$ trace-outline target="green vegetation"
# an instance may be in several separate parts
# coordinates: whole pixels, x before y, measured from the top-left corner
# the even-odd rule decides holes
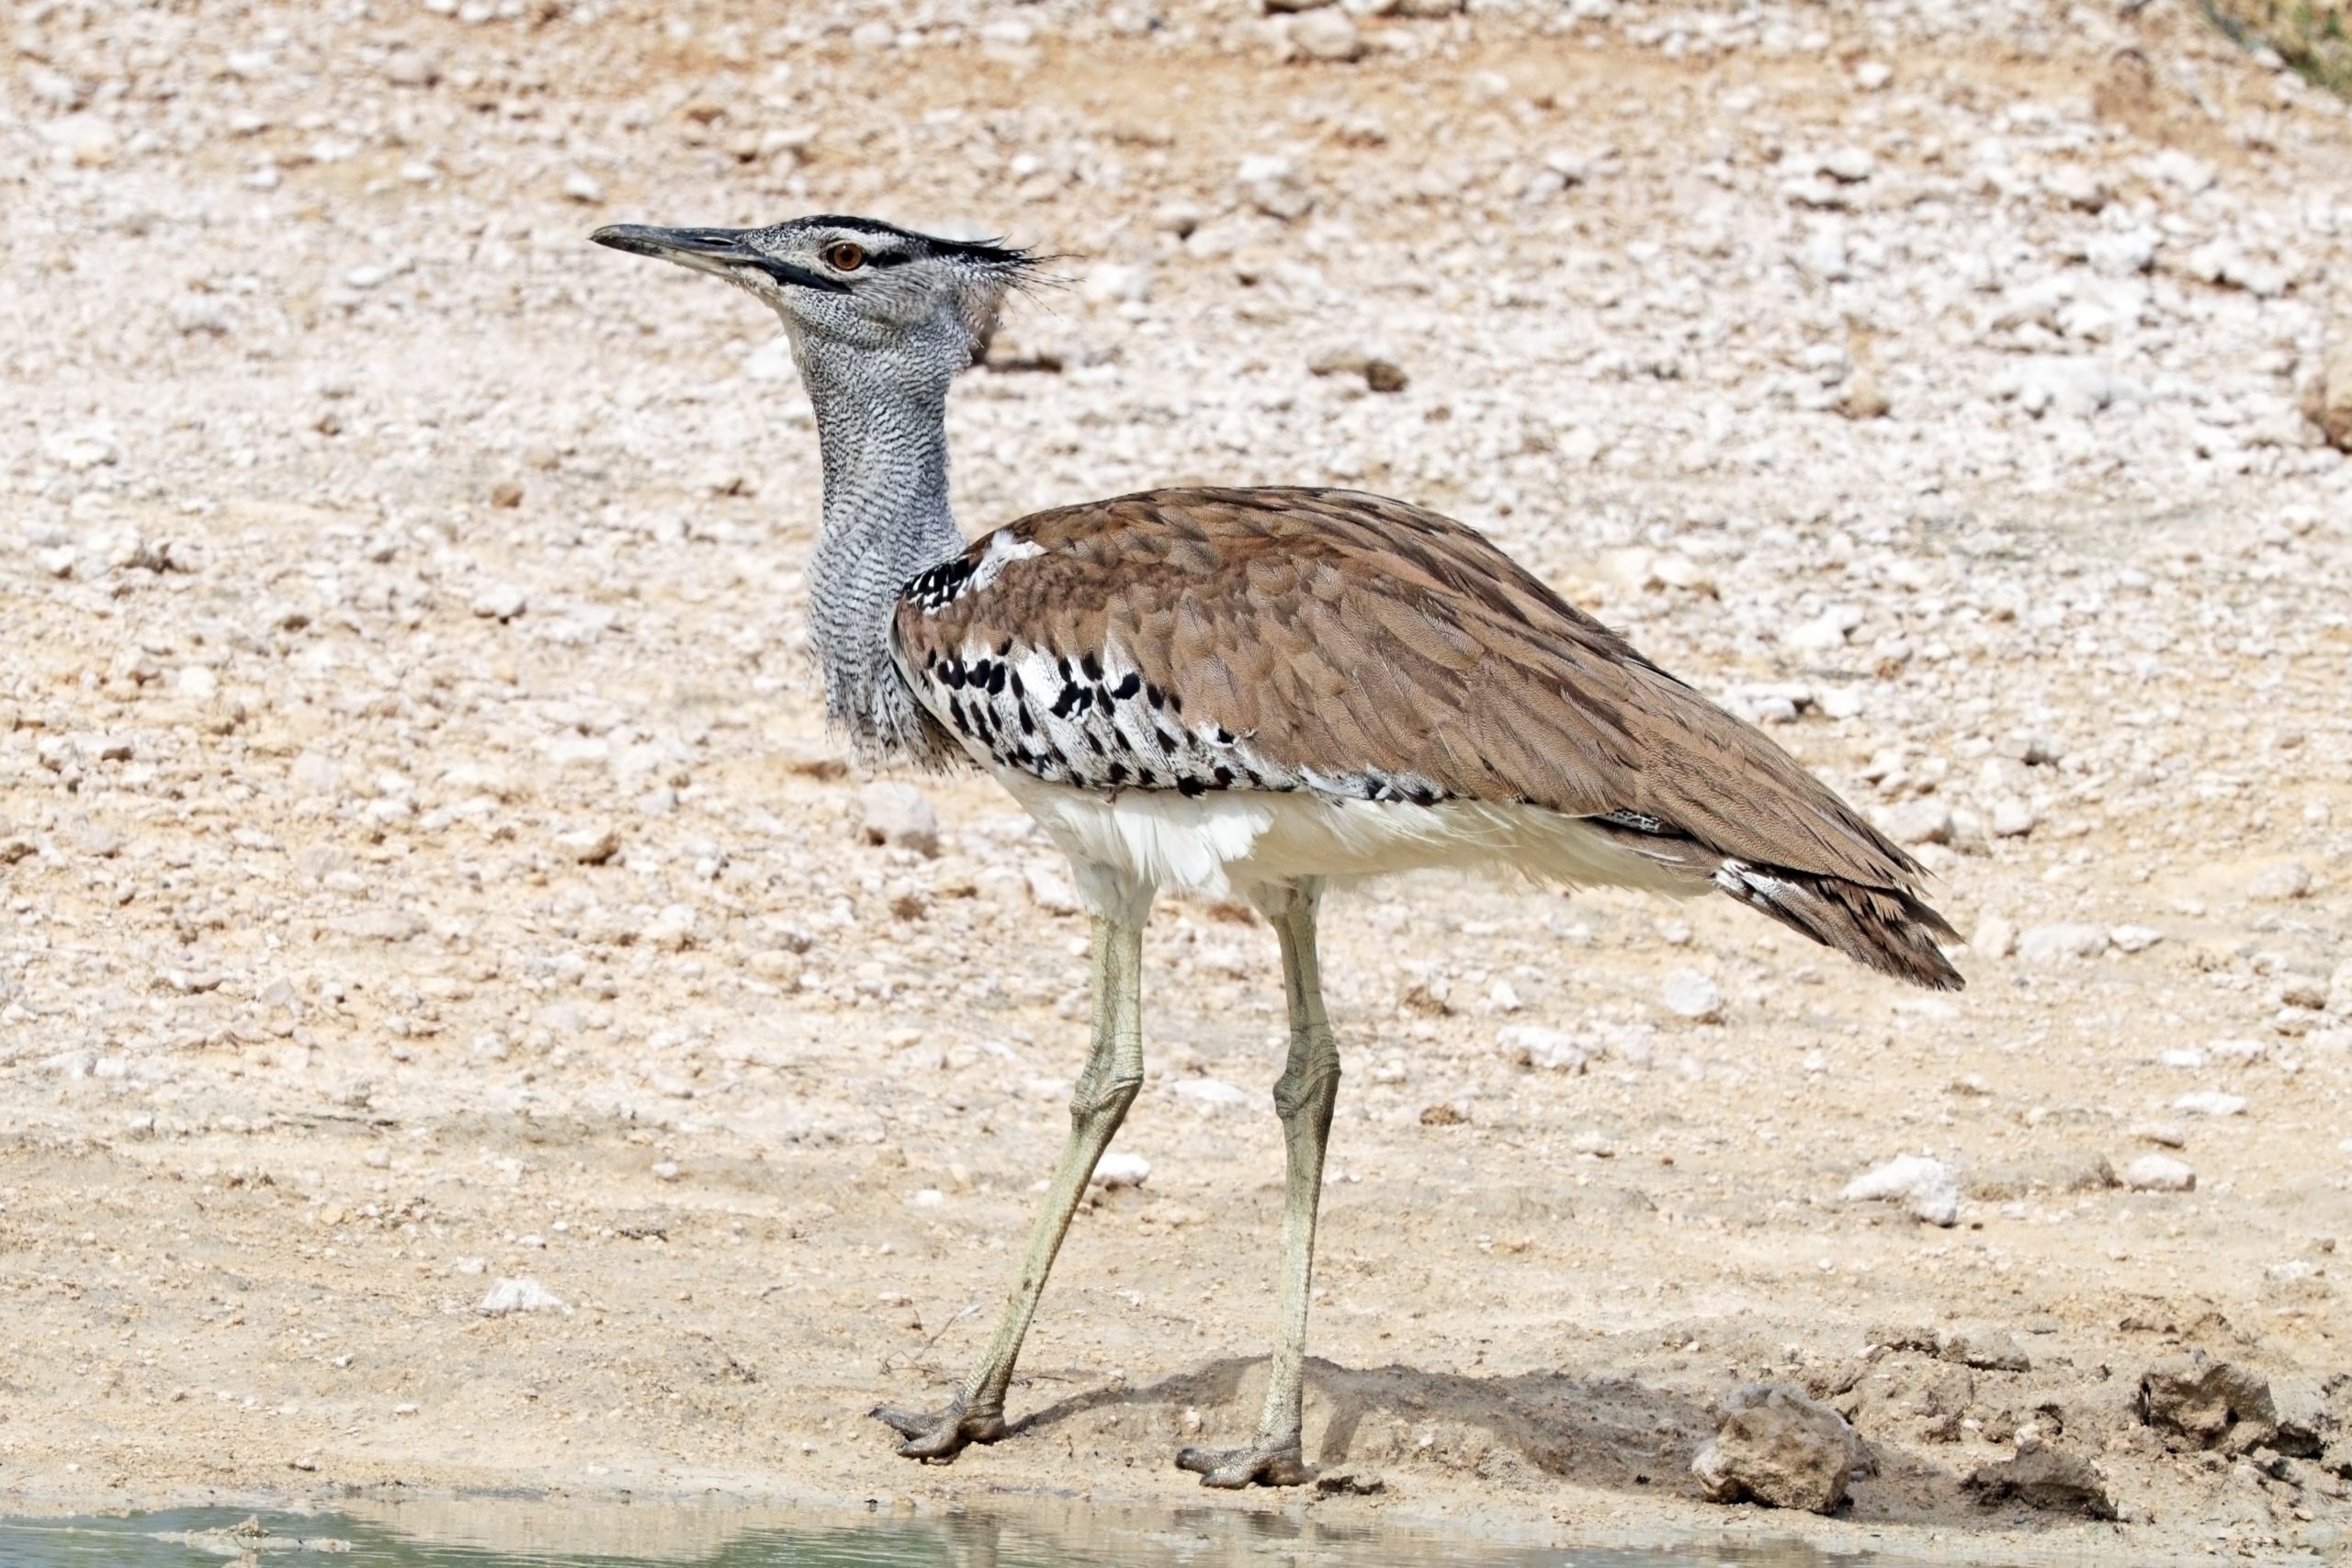
[[[2202,11],[2214,25],[2243,47],[2271,49],[2304,79],[2352,100],[2352,0],[2199,0]]]

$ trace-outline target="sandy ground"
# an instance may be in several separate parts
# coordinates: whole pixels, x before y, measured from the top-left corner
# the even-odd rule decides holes
[[[2346,1459],[2171,1451],[2132,1410],[2141,1371],[2187,1347],[2246,1365],[2329,1432],[2347,1413],[2341,1241],[2352,1218],[2351,468],[2297,412],[2352,245],[2352,126],[2342,107],[2230,51],[2181,7],[1475,7],[1471,15],[1264,19],[1251,7],[839,8],[372,3],[324,7],[34,6],[10,21],[0,498],[0,1499],[17,1508],[506,1487],[580,1498],[1071,1497],[1469,1525],[1566,1539],[1782,1536],[1972,1559],[2328,1555],[2345,1540]],[[1969,947],[1956,998],[1898,992],[1742,912],[1427,880],[1353,895],[1327,921],[1327,973],[1348,1049],[1313,1321],[1308,1456],[1385,1488],[1374,1497],[1202,1497],[1170,1452],[1248,1431],[1269,1326],[1282,1151],[1265,1100],[1281,1033],[1271,934],[1238,908],[1164,905],[1147,942],[1151,1079],[1119,1143],[1152,1170],[1080,1214],[1026,1353],[1016,1438],[931,1471],[894,1459],[869,1404],[939,1394],[985,1338],[1080,1055],[1084,934],[1049,848],[982,782],[924,780],[937,842],[870,843],[860,790],[814,705],[798,573],[816,520],[814,440],[771,328],[741,296],[582,244],[596,221],[733,222],[815,209],[977,225],[1057,252],[1070,287],[1020,308],[954,410],[966,522],[1177,479],[1362,483],[1474,522],[1915,840]],[[1688,1471],[1726,1391],[1770,1376],[1846,1408],[1880,1461],[1837,1519],[1706,1504]],[[2030,1432],[2096,1461],[2121,1522],[1980,1504],[1960,1483]],[[1901,1154],[1938,1159],[1961,1189],[1955,1224],[1839,1194]],[[2152,1153],[2194,1168],[2189,1192],[2118,1184]],[[562,1306],[486,1315],[496,1282],[528,1279]],[[1365,357],[1401,367],[1401,391],[1367,391]]]

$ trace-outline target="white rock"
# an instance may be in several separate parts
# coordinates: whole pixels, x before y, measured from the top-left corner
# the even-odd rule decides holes
[[[1303,216],[1315,205],[1315,199],[1295,165],[1288,159],[1278,155],[1254,154],[1240,160],[1236,181],[1243,198],[1262,213],[1288,221]]]
[[[1817,283],[1830,283],[1849,280],[1854,276],[1852,261],[1842,232],[1834,228],[1826,226],[1811,231],[1791,255],[1791,261],[1800,271]]]
[[[1557,1030],[1537,1025],[1513,1025],[1499,1032],[1497,1042],[1506,1055],[1514,1060],[1524,1060],[1528,1066],[1548,1071],[1584,1072],[1598,1052],[1581,1040]]]
[[[2311,890],[2312,878],[2308,869],[2301,861],[2288,861],[2270,865],[2256,874],[2247,885],[2247,895],[2257,901],[2273,902],[2289,901],[2305,897]]]
[[[1980,918],[1968,943],[1972,953],[1997,958],[2007,957],[2018,949],[2018,932],[2016,923],[1997,913],[1988,913]]]
[[[2105,953],[2112,939],[2107,927],[2089,923],[2064,922],[2034,927],[2024,931],[2018,941],[2018,954],[2028,963],[2051,964],[2064,959],[2092,959]]]
[[[2150,271],[2162,243],[2162,236],[2154,229],[2144,227],[2093,236],[2085,243],[2085,260],[2093,269],[2108,276],[2129,277]]]
[[[1949,843],[1953,836],[1955,825],[1951,804],[1938,797],[1925,796],[1898,804],[1878,814],[1879,827],[1891,838],[1902,844]]]
[[[2213,164],[2178,149],[2167,148],[2149,160],[2148,172],[2155,180],[2176,186],[2191,195],[2199,194],[2216,184],[2217,174]]]
[[[2110,934],[2113,944],[2118,950],[2127,954],[2134,954],[2147,950],[2164,941],[2164,932],[2154,928],[2137,925],[2123,925],[2114,928]]]
[[[1866,92],[1876,92],[1883,89],[1891,84],[1894,74],[1892,68],[1883,62],[1869,60],[1859,63],[1854,67],[1853,77],[1857,86]]]
[[[480,617],[508,621],[522,614],[526,607],[527,598],[521,587],[511,583],[497,582],[483,585],[477,591],[470,604],[471,614]]]
[[[39,127],[41,137],[64,153],[72,162],[85,166],[101,166],[111,161],[119,141],[119,132],[112,121],[96,113],[77,113],[44,122]]]
[[[1723,1019],[1725,1002],[1720,988],[1713,979],[1700,971],[1686,968],[1676,970],[1668,976],[1661,988],[1661,998],[1668,1010],[1681,1018],[1701,1022],[1717,1022]]]
[[[2027,412],[2039,417],[2048,414],[2084,419],[2132,397],[2132,390],[2109,367],[2090,358],[2066,355],[2047,355],[2031,358],[1996,381],[1993,389],[1996,395],[2015,399]]]
[[[407,48],[397,48],[387,57],[379,68],[380,73],[387,82],[395,85],[414,87],[429,85],[439,77],[439,64],[433,56]]]
[[[52,432],[41,439],[40,446],[43,457],[74,471],[84,471],[98,466],[118,463],[121,452],[110,426],[90,425]]]
[[[2182,1112],[2221,1118],[2237,1115],[2245,1110],[2247,1103],[2246,1097],[2217,1091],[2198,1091],[2177,1097],[2172,1103],[2172,1109]]]
[[[1987,829],[1996,838],[2022,837],[2030,834],[2040,822],[2039,813],[2031,804],[2020,798],[2011,796],[1997,800],[1992,806]]]
[[[2151,1154],[2142,1156],[2130,1162],[2120,1174],[2121,1182],[2129,1190],[2143,1191],[2180,1192],[2195,1190],[2196,1179],[2193,1169],[2185,1162],[2165,1156]]]
[[[1956,1181],[1945,1166],[1931,1157],[1905,1155],[1873,1168],[1848,1184],[1841,1195],[1846,1201],[1897,1201],[1917,1219],[1945,1228],[1956,1224],[1960,1194]]]
[[[1222,1108],[1248,1105],[1254,1099],[1249,1092],[1229,1083],[1211,1077],[1187,1077],[1175,1080],[1171,1090],[1180,1097],[1206,1107]]]
[[[175,677],[175,685],[179,696],[196,701],[207,701],[217,695],[220,685],[218,676],[211,669],[199,665],[181,667]]]
[[[1781,636],[1781,644],[1794,652],[1823,652],[1843,649],[1852,630],[1860,625],[1863,615],[1858,606],[1841,605],[1832,607],[1815,618],[1785,629]]]
[[[289,781],[304,794],[314,796],[331,795],[337,791],[342,765],[334,758],[319,751],[306,750],[296,756],[288,770]]]
[[[1024,875],[1025,886],[1032,902],[1045,912],[1060,915],[1074,915],[1080,911],[1080,904],[1076,891],[1068,878],[1056,867],[1041,864],[1028,868]]]
[[[583,205],[600,205],[605,199],[605,188],[601,182],[583,172],[574,171],[565,176],[562,187],[565,197]]]
[[[673,1182],[681,1179],[683,1173],[680,1166],[675,1161],[664,1160],[654,1163],[650,1168],[650,1172],[658,1181]]]
[[[679,951],[691,944],[696,922],[696,912],[692,907],[683,904],[673,904],[663,908],[640,931],[639,938],[648,946],[663,951]]]
[[[1300,15],[1291,26],[1290,38],[1302,52],[1317,60],[1339,62],[1354,61],[1364,53],[1365,44],[1353,20],[1340,7],[1328,6]]]
[[[1860,183],[1869,180],[1875,172],[1875,159],[1866,149],[1849,146],[1838,149],[1821,157],[1819,166],[1823,171],[1842,183]]]
[[[554,840],[558,851],[570,860],[582,864],[599,864],[608,860],[617,852],[619,841],[617,833],[609,827],[589,827],[558,835]]]
[[[569,1314],[573,1309],[533,1279],[522,1277],[495,1280],[478,1307],[478,1312],[485,1315],[503,1315],[520,1313],[555,1311]]]
[[[863,835],[867,842],[910,850],[926,857],[935,857],[940,852],[939,827],[935,810],[922,792],[911,784],[892,781],[875,781],[865,785],[859,792]]]
[[[1151,270],[1147,266],[1105,262],[1097,264],[1088,271],[1081,286],[1080,295],[1091,303],[1147,302],[1151,296],[1153,280]]]
[[[1090,1179],[1091,1184],[1107,1189],[1139,1188],[1148,1177],[1151,1168],[1149,1161],[1138,1155],[1113,1150],[1101,1156]]]

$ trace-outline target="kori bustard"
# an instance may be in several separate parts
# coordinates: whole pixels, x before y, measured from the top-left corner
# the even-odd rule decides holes
[[[814,409],[823,466],[822,525],[810,569],[810,619],[830,716],[870,759],[990,771],[1068,855],[1092,922],[1094,1015],[1091,1053],[1070,1101],[1071,1128],[993,1339],[942,1410],[874,1412],[901,1435],[900,1453],[937,1462],[1007,1435],[1003,1404],[1018,1351],[1078,1201],[1143,1080],[1139,939],[1149,904],[1162,886],[1250,898],[1278,934],[1291,1040],[1272,1096],[1287,1145],[1287,1186],[1274,1339],[1261,1420],[1250,1447],[1176,1457],[1216,1487],[1304,1482],[1301,1378],[1317,1209],[1340,1065],[1318,984],[1316,917],[1326,881],[1436,866],[1500,866],[1567,886],[1623,885],[1675,896],[1721,892],[1872,968],[1933,988],[1962,983],[1936,943],[1952,929],[1918,897],[1920,867],[1772,742],[1666,672],[1464,525],[1398,501],[1312,488],[1159,490],[1040,513],[967,542],[950,513],[945,399],[1033,259],[1018,249],[932,237],[869,219],[817,215],[751,231],[606,226],[595,242],[721,276],[776,310]]]

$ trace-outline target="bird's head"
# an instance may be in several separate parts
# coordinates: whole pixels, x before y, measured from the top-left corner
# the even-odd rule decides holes
[[[726,279],[752,293],[779,312],[800,362],[883,355],[913,367],[949,374],[971,363],[985,346],[1005,293],[1035,276],[1035,257],[1015,247],[927,235],[872,219],[827,215],[800,218],[760,229],[658,228],[629,224],[601,227],[589,237],[598,244],[676,263]]]

